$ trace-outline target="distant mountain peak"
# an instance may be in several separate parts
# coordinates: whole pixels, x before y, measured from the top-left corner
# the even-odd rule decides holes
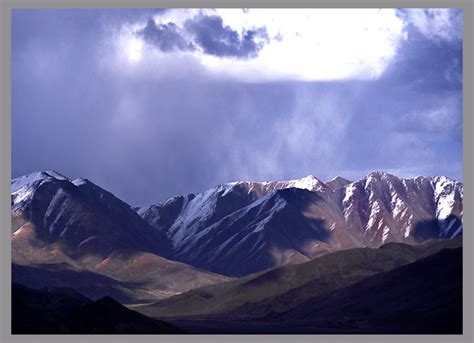
[[[61,174],[55,171],[51,170],[44,171],[39,171],[28,174],[12,179],[11,184],[12,192],[16,192],[19,189],[34,183],[48,179],[65,180],[69,180],[68,178]]]
[[[336,181],[341,181],[345,182],[350,183],[351,181],[345,178],[340,176],[337,176],[332,179],[327,182],[331,182]]]
[[[370,173],[365,177],[368,178],[375,178],[377,179],[384,178],[397,177],[385,171],[374,171]]]
[[[311,174],[308,175],[304,177],[302,177],[298,179],[295,180],[297,181],[312,181],[316,180],[319,181],[318,178]]]
[[[284,182],[282,182],[287,184],[287,188],[293,187],[294,188],[305,189],[311,191],[321,190],[322,189],[326,187],[326,185],[321,181],[319,179],[312,175],[308,175],[308,176],[298,179]]]
[[[462,234],[462,184],[446,177],[399,178],[386,172],[377,171],[353,182],[339,176],[326,183],[311,175],[287,181],[239,181],[221,185],[199,193],[174,197],[158,205],[132,210],[128,205],[105,190],[86,179],[71,180],[53,171],[43,171],[12,179],[12,237],[19,243],[29,226],[22,227],[27,219],[34,224],[35,231],[46,241],[55,240],[65,242],[79,254],[100,253],[105,255],[118,249],[131,249],[155,253],[205,269],[231,276],[253,272],[291,262],[301,262],[327,252],[357,246],[377,246],[393,241],[414,244],[433,238],[450,238]]]
[[[227,183],[220,186],[228,192],[236,186],[242,186],[251,190],[257,187],[265,191],[272,191],[289,188],[294,188],[305,189],[311,191],[323,190],[326,186],[323,182],[313,175],[308,175],[298,179],[285,180],[265,181],[239,181]]]
[[[67,177],[63,175],[56,171],[52,170],[45,170],[47,171],[43,171],[40,173],[46,176],[53,177],[57,179],[68,179]]]
[[[351,181],[340,176],[337,176],[330,180],[331,181],[326,182],[326,186],[327,186],[333,190],[345,186],[350,183],[351,183]]]

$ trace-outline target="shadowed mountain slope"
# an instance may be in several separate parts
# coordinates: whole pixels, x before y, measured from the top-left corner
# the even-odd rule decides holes
[[[61,327],[64,332],[75,334],[169,334],[179,334],[184,332],[175,326],[165,322],[152,319],[132,310],[128,309],[110,297],[105,297],[95,302],[83,306],[67,317],[61,323]]]
[[[399,267],[435,253],[446,248],[456,248],[462,245],[461,236],[451,240],[434,241],[418,246],[412,246],[400,243],[390,243],[377,249],[369,248],[358,248],[331,253],[302,264],[290,265],[251,275],[232,281],[196,289],[173,297],[161,300],[152,305],[141,306],[135,309],[149,316],[166,317],[226,317],[233,318],[260,317],[272,312],[283,312],[317,295],[321,295],[350,285],[367,277]]]
[[[28,288],[13,282],[12,287],[12,334],[168,334],[183,333],[183,331],[168,323],[152,319],[134,311],[128,309],[110,297],[105,297],[95,302],[68,288],[47,288],[39,290]]]
[[[197,287],[227,280],[228,278],[189,266],[183,263],[172,261],[162,256],[170,253],[170,244],[167,238],[141,218],[130,206],[103,189],[84,179],[72,180],[52,171],[31,174],[12,180],[12,258],[16,272],[23,266],[21,273],[14,272],[14,280],[24,282],[30,286],[34,286],[34,282],[29,282],[28,278],[35,280],[47,275],[52,276],[51,271],[55,273],[55,278],[48,277],[43,280],[53,280],[52,284],[41,283],[47,286],[72,286],[70,281],[83,275],[91,282],[86,293],[93,297],[108,295],[117,296],[121,301],[134,302],[150,301],[176,294]],[[83,282],[79,281],[77,285],[88,286]],[[64,285],[58,282],[64,276]],[[34,273],[28,277],[27,271]]]
[[[426,258],[390,271],[366,278],[361,281],[350,286],[323,296],[318,296],[308,300],[285,313],[269,315],[267,319],[307,325],[317,328],[324,328],[333,327],[341,331],[350,330],[355,333],[395,333],[462,334],[462,248],[443,250]]]
[[[290,181],[261,182],[243,181],[225,184],[198,194],[191,194],[172,198],[161,204],[137,209],[138,213],[151,225],[170,240],[172,255],[174,259],[208,270],[231,276],[241,276],[291,263],[301,263],[330,252],[358,247],[378,247],[391,241],[417,245],[431,239],[448,239],[462,234],[462,184],[445,177],[418,177],[411,179],[400,178],[384,172],[373,172],[362,179],[352,182],[339,177],[325,183],[312,176]]]

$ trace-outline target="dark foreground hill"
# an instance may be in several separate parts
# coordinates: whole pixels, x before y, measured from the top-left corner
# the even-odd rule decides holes
[[[71,289],[65,288],[47,288],[39,290],[33,289],[14,283],[12,287],[12,334],[171,334],[184,333],[180,329],[173,325],[162,321],[149,318],[137,312],[128,309],[110,297],[106,297],[94,302]]]
[[[298,324],[309,325],[314,328],[331,328],[359,333],[374,333],[407,334],[412,333],[435,334],[462,334],[462,248],[456,249],[447,249],[421,260],[394,270],[369,277],[353,285],[327,295],[315,297],[282,314],[270,315],[268,319]]]
[[[350,286],[311,298],[288,311],[281,313],[272,313],[260,318],[230,318],[223,316],[175,319],[171,321],[191,333],[246,334],[456,334],[462,334],[462,248],[444,250],[426,258],[390,271],[366,278]]]
[[[158,301],[154,304],[135,308],[140,312],[153,317],[179,317],[248,318],[256,318],[264,316],[272,312],[284,312],[302,303],[315,296],[322,295],[351,285],[367,277],[394,269],[407,264],[411,263],[447,248],[456,248],[462,246],[462,236],[451,240],[434,241],[418,246],[413,246],[401,243],[391,243],[377,249],[367,248],[359,248],[346,250],[328,254],[305,263],[294,265],[289,265],[244,277],[236,280],[192,290],[182,294]]]
[[[61,326],[67,333],[80,334],[108,334],[112,333],[117,334],[176,334],[184,332],[175,326],[165,322],[149,318],[144,315],[126,308],[109,296],[92,303],[83,306],[62,321]]]

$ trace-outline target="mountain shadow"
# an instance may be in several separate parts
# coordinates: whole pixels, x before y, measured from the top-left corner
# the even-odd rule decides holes
[[[327,228],[325,220],[316,216],[310,218],[306,213],[309,207],[323,200],[317,193],[301,189],[289,188],[274,192],[224,217],[210,226],[203,226],[200,232],[185,245],[181,246],[176,252],[175,259],[206,270],[228,276],[242,276],[273,268],[287,262],[306,262],[310,259],[307,243],[316,241],[324,243],[329,240],[331,233]]]
[[[462,235],[462,230],[457,229],[462,225],[462,220],[454,215],[452,214],[443,220],[434,219],[430,220],[420,221],[416,223],[413,229],[413,235],[414,239],[418,242],[422,242],[427,240],[439,238],[450,238],[454,236]]]
[[[65,288],[44,288],[40,290],[26,287],[17,283],[12,283],[12,334],[48,334],[60,332],[58,324],[63,318],[71,314],[82,306],[93,302],[73,289]]]
[[[301,264],[289,265],[258,273],[227,282],[200,288],[165,299],[159,301],[154,304],[137,307],[136,310],[153,317],[195,318],[200,317],[211,318],[217,320],[224,318],[228,320],[251,320],[263,317],[272,312],[284,312],[317,296],[323,295],[351,285],[367,277],[394,269],[434,254],[444,249],[458,248],[462,245],[462,236],[449,240],[436,240],[417,246],[400,243],[389,243],[379,248],[356,248],[334,252]]]
[[[46,288],[39,290],[31,289],[13,282],[12,287],[12,334],[171,334],[184,333],[181,329],[171,324],[158,320],[152,319],[125,307],[110,297],[106,297],[94,302],[74,290],[67,288]]]
[[[284,313],[269,315],[268,320],[305,327],[309,326],[320,332],[406,334],[462,334],[462,248],[443,250],[426,258],[390,271],[369,277],[350,286],[327,295],[316,297]]]
[[[95,302],[83,306],[62,321],[60,325],[62,332],[73,334],[167,334],[179,334],[184,332],[172,324],[150,318],[144,315],[126,308],[111,297],[105,297]]]
[[[34,267],[12,264],[12,281],[19,284],[35,289],[42,288],[72,288],[89,298],[93,300],[97,300],[106,296],[111,296],[122,303],[134,303],[138,301],[133,295],[134,290],[140,288],[141,283],[121,282],[109,277],[89,271],[85,270],[80,271],[63,268],[64,264],[60,264],[56,265],[52,264],[46,266],[38,265],[38,268]]]

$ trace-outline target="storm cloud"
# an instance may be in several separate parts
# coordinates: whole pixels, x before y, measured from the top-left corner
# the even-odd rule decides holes
[[[265,180],[296,178],[312,174],[324,180],[339,175],[352,179],[358,178],[373,170],[386,170],[401,176],[445,175],[462,180],[462,40],[442,38],[431,39],[406,17],[405,39],[399,44],[397,52],[378,79],[343,79],[330,81],[274,80],[247,82],[216,73],[205,66],[188,46],[190,32],[183,33],[178,24],[150,22],[148,13],[121,12],[95,11],[15,10],[13,14],[12,101],[13,177],[37,170],[53,169],[70,177],[87,177],[133,205],[144,205],[162,201],[173,195],[202,191],[221,183],[244,179]],[[206,19],[191,28],[196,49],[204,49],[204,45],[224,58],[251,56],[252,48],[244,48],[245,34],[205,43],[196,36],[224,28],[223,38],[233,36],[223,21]],[[122,38],[123,19],[136,25],[146,40],[162,37],[153,44],[151,51],[135,43],[133,35]],[[129,60],[126,49],[131,49],[138,59]],[[184,49],[190,54],[173,54]],[[232,49],[218,44],[231,44]]]
[[[228,57],[240,59],[255,58],[269,39],[265,27],[261,27],[248,30],[244,30],[240,33],[228,26],[224,25],[222,18],[217,15],[209,15],[199,14],[187,20],[182,28],[171,22],[164,24],[156,23],[152,18],[148,19],[146,27],[138,31],[137,34],[143,36],[146,42],[164,52],[179,51],[192,51],[198,48],[205,54],[220,57]]]
[[[186,30],[193,36],[196,42],[203,50],[207,54],[217,56],[243,58],[254,58],[268,40],[268,36],[264,27],[248,30],[244,30],[241,35],[230,27],[225,25],[221,17],[215,15],[211,16],[199,15],[186,21],[185,26]]]
[[[177,25],[173,23],[163,24],[156,24],[152,18],[148,19],[146,27],[138,32],[138,34],[143,36],[146,42],[155,46],[164,52],[177,51],[190,51],[195,50],[195,46],[192,42],[188,42],[182,35]]]

